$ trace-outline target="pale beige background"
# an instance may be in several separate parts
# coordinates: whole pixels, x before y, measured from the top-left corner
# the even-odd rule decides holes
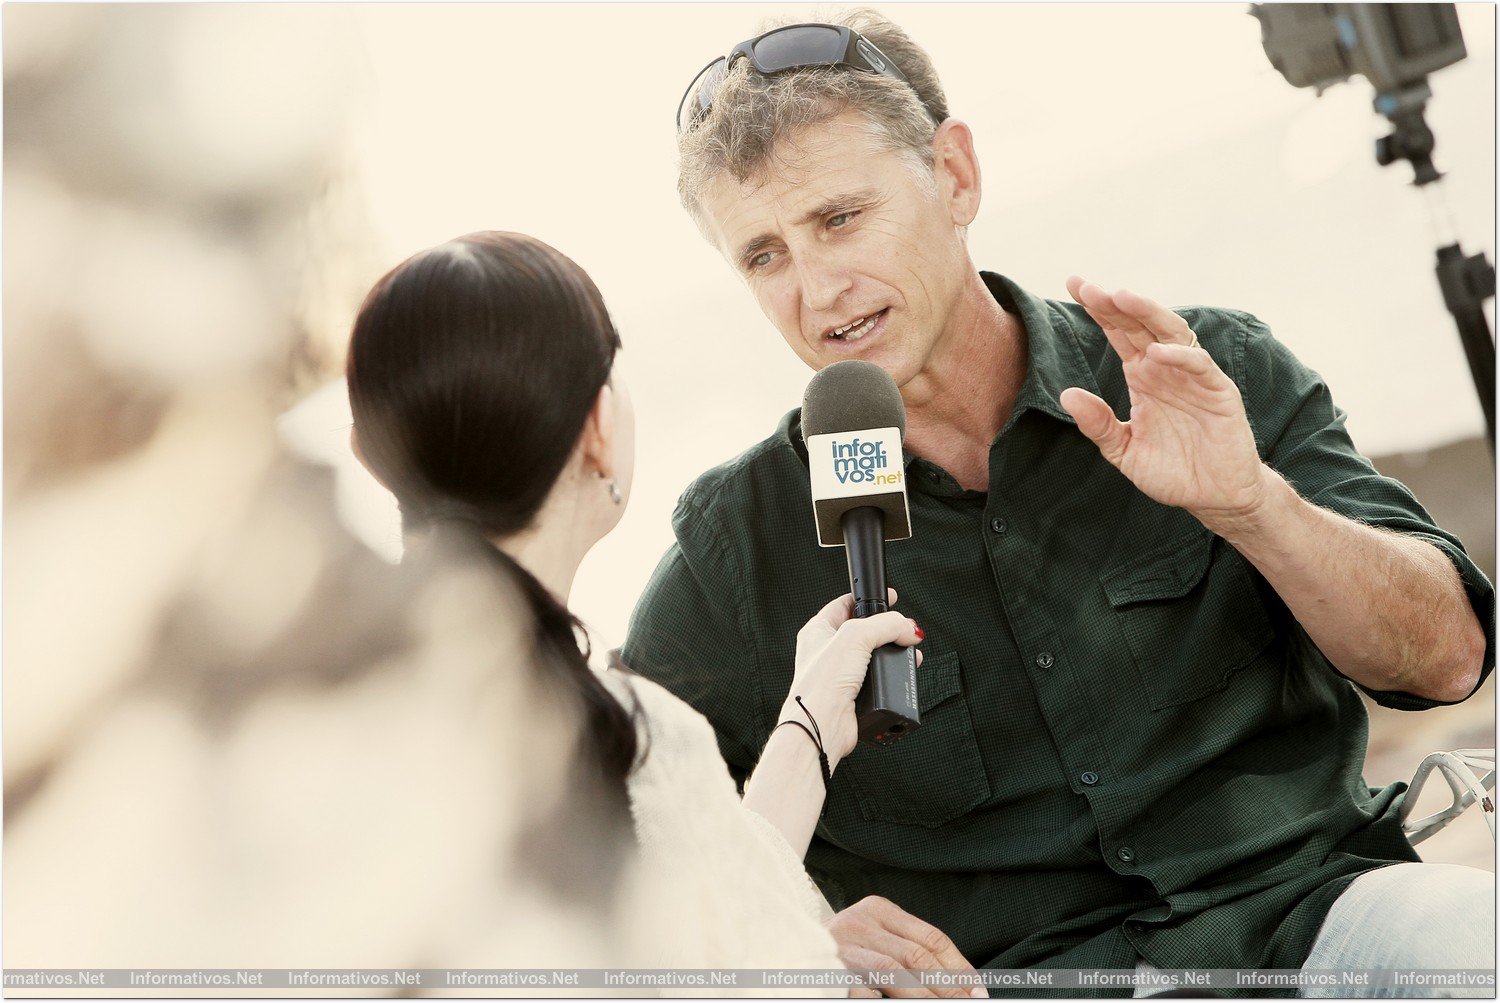
[[[983,209],[969,236],[976,263],[1014,276],[1039,295],[1064,296],[1063,278],[1073,271],[1175,304],[1206,303],[1251,309],[1331,382],[1358,444],[1370,454],[1421,448],[1478,434],[1483,426],[1457,338],[1431,274],[1432,239],[1421,195],[1408,186],[1408,167],[1378,168],[1370,149],[1384,122],[1370,108],[1371,87],[1360,79],[1316,96],[1285,84],[1261,50],[1258,24],[1240,4],[880,5],[928,49],[944,81],[952,110],[974,128],[986,183]],[[808,376],[715,252],[704,243],[676,202],[672,116],[683,87],[703,63],[754,31],[768,14],[812,15],[811,5],[359,6],[349,13],[369,50],[370,84],[355,161],[379,244],[362,287],[405,255],[460,233],[489,228],[529,231],[576,258],[600,285],[624,338],[623,364],[636,394],[639,419],[637,488],[623,523],[584,563],[573,605],[609,642],[622,640],[630,607],[669,540],[671,506],[692,477],[758,440],[798,401]],[[1439,139],[1437,156],[1466,250],[1490,250],[1494,200],[1494,8],[1460,5],[1469,59],[1435,76],[1429,119]],[[347,510],[363,534],[392,554],[398,548],[393,517],[379,491],[351,476]],[[337,387],[296,422],[299,439],[321,431],[337,452],[347,427]]]
[[[708,56],[750,34],[767,9],[747,6],[258,6],[101,8],[13,5],[5,8],[6,600],[5,608],[6,924],[26,923],[38,949],[71,952],[80,935],[140,964],[139,942],[172,952],[214,936],[235,964],[255,935],[203,924],[201,902],[252,888],[251,906],[219,913],[286,944],[304,933],[377,953],[428,917],[465,936],[490,929],[470,856],[403,852],[400,879],[366,887],[358,853],[337,874],[360,894],[323,896],[327,905],[401,893],[404,906],[375,914],[381,937],[322,922],[320,909],[285,910],[297,868],[319,857],[304,837],[317,830],[432,842],[432,818],[458,819],[476,853],[513,828],[527,793],[467,800],[461,811],[404,811],[412,825],[384,826],[372,811],[412,790],[418,806],[452,795],[484,769],[424,777],[460,736],[492,772],[510,761],[479,742],[522,737],[454,719],[440,701],[412,701],[412,687],[297,693],[236,757],[211,758],[205,732],[167,728],[123,698],[149,683],[162,612],[187,595],[224,614],[215,637],[269,636],[300,609],[328,538],[297,519],[243,527],[253,481],[274,458],[266,423],[266,369],[292,339],[290,270],[303,269],[313,336],[336,354],[363,289],[409,252],[477,227],[528,230],[572,254],[597,277],[623,332],[640,415],[638,488],[624,523],[585,564],[574,603],[607,643],[621,639],[630,607],[669,537],[669,510],[690,478],[761,437],[799,397],[807,376],[675,205],[670,118],[683,85]],[[1284,84],[1263,60],[1255,23],[1238,6],[885,7],[932,50],[957,113],[974,124],[990,188],[972,238],[976,260],[1053,296],[1069,270],[1180,302],[1211,302],[1254,309],[1331,381],[1368,453],[1410,450],[1430,504],[1454,502],[1451,526],[1493,506],[1492,477],[1462,359],[1430,274],[1425,214],[1401,171],[1375,168],[1368,147],[1379,126],[1360,83],[1317,100]],[[1493,8],[1464,8],[1472,59],[1438,76],[1432,118],[1468,248],[1493,250]],[[1427,749],[1493,742],[1492,687],[1458,710],[1378,717],[1367,776],[1376,783],[1404,776]],[[348,424],[336,383],[283,423],[289,439],[342,464]],[[345,516],[388,554],[397,543],[388,503],[360,472],[346,467]],[[1484,824],[1473,813],[1453,826],[1433,859],[1493,860]],[[499,917],[492,927],[556,943],[544,901]],[[273,801],[292,789],[318,801],[321,814],[280,829]],[[156,392],[175,402],[161,429],[115,406]],[[327,207],[298,231],[298,211],[334,176]],[[136,895],[162,873],[179,874],[178,898]],[[254,808],[254,825],[219,821],[228,796]],[[445,655],[434,693],[464,685]],[[341,146],[349,101],[359,108],[353,145]],[[332,767],[344,800],[317,797]],[[346,809],[373,782],[386,800]],[[182,714],[191,689],[161,693]],[[422,878],[427,867],[460,876],[456,884]],[[479,637],[469,655],[505,648]],[[222,852],[265,869],[224,866]],[[162,939],[164,916],[184,939]],[[313,635],[339,633],[310,617]],[[344,149],[337,173],[323,158]]]

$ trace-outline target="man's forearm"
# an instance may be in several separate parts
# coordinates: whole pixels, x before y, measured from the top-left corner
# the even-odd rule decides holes
[[[1327,658],[1346,676],[1374,690],[1406,692],[1441,701],[1455,701],[1467,696],[1477,682],[1485,648],[1485,634],[1469,602],[1456,567],[1440,550],[1424,541],[1364,525],[1307,502],[1275,471],[1265,466],[1265,501],[1255,512],[1219,525],[1204,523],[1230,543],[1260,571]]]

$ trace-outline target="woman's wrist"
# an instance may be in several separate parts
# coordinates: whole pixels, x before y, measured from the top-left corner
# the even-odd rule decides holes
[[[832,772],[854,747],[857,736],[850,733],[855,724],[851,700],[846,697],[836,701],[823,694],[798,692],[795,688],[784,701],[777,719],[778,724],[789,721],[798,722],[821,734],[823,749]],[[816,751],[816,746],[809,739],[809,744]],[[799,730],[787,725],[788,729]],[[800,705],[796,699],[801,696]]]
[[[828,783],[815,740],[802,728],[790,723],[773,730],[762,752],[760,759],[745,785],[743,803],[746,808],[759,814],[776,826],[799,856],[804,856],[828,796]],[[789,715],[782,719],[791,722],[798,720]],[[811,728],[802,715],[804,727]],[[793,703],[792,708],[800,714],[800,709]]]

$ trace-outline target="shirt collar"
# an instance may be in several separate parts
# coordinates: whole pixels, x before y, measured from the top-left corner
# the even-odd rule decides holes
[[[1003,309],[1019,317],[1027,339],[1027,373],[1007,423],[1007,429],[1025,409],[1039,410],[1069,424],[1077,424],[1061,406],[1058,399],[1064,389],[1074,386],[1099,394],[1095,377],[1082,352],[1070,319],[1060,304],[1034,296],[1003,275],[981,271],[981,278]]]

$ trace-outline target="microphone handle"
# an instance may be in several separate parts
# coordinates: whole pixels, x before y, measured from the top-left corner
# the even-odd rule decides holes
[[[854,616],[859,619],[889,610],[884,559],[884,513],[871,505],[851,509],[842,516],[841,525],[845,543],[851,589],[854,600]]]
[[[915,677],[915,650],[887,643],[874,651],[864,681],[855,699],[860,741],[888,744],[920,726]],[[862,618],[889,610],[884,561],[884,513],[878,507],[862,506],[850,510],[841,517],[841,529],[844,537],[855,617]]]

